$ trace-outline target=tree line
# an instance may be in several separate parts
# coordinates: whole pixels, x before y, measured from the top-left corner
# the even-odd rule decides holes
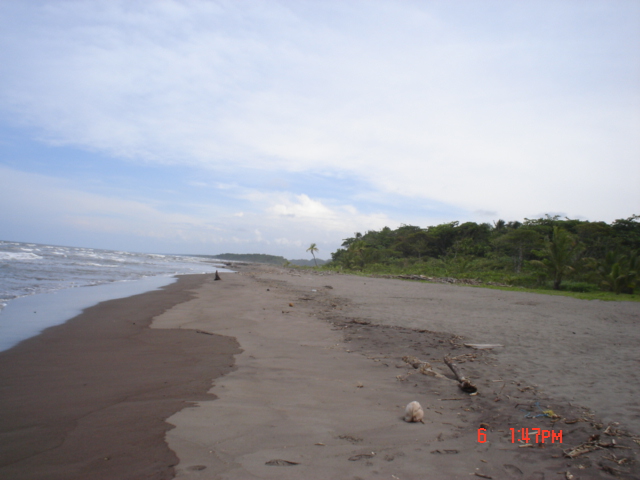
[[[507,222],[501,219],[493,223],[451,222],[425,228],[405,224],[394,230],[385,227],[378,231],[359,232],[343,241],[341,248],[332,254],[331,267],[346,270],[357,270],[369,273],[392,273],[396,272],[477,279],[531,287],[548,287],[578,291],[609,290],[618,293],[634,293],[640,274],[640,214],[609,223],[577,220],[548,215],[543,218]]]

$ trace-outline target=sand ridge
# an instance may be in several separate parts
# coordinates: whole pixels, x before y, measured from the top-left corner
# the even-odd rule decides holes
[[[154,328],[189,328],[237,338],[243,352],[236,356],[237,369],[216,381],[211,391],[219,398],[179,412],[167,420],[177,427],[167,433],[167,442],[181,460],[176,469],[178,479],[323,478],[499,478],[548,479],[572,471],[576,478],[637,478],[637,396],[639,388],[636,351],[640,310],[637,304],[576,301],[568,298],[340,275],[320,275],[270,267],[254,267],[223,276],[223,281],[201,286],[196,299],[177,306],[154,319]],[[563,442],[522,448],[512,442],[510,428],[536,428],[563,433]],[[453,357],[465,374],[479,386],[480,395],[472,397],[462,393],[441,359],[447,354]],[[562,453],[587,441],[594,433],[616,441],[621,448],[604,448],[569,460]],[[445,379],[422,375],[401,360],[404,355],[415,355],[449,377]],[[420,401],[425,411],[425,425],[403,422],[404,407],[412,400]],[[502,343],[505,347],[494,351],[478,351],[463,346],[467,343]],[[629,435],[605,436],[603,419],[620,422],[618,428]],[[486,442],[480,442],[477,431],[486,426]],[[615,352],[600,347],[615,340]],[[602,382],[605,391],[588,394]],[[540,414],[552,409],[556,420]]]

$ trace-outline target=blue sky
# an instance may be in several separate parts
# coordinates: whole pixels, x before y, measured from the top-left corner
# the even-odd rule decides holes
[[[0,5],[0,239],[138,251],[194,253],[257,252],[304,259],[309,243],[316,242],[324,259],[354,232],[408,224],[426,226],[457,220],[483,222],[536,218],[548,213],[595,221],[611,221],[640,213],[640,3],[635,1],[434,1],[346,0],[232,1],[4,0]]]

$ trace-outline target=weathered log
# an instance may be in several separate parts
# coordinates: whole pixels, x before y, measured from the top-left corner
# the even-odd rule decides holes
[[[444,359],[445,364],[450,368],[459,383],[460,389],[467,393],[471,395],[477,394],[478,390],[473,384],[460,373],[456,366],[448,356],[445,356]]]

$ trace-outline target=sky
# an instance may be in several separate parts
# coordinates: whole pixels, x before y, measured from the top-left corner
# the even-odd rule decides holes
[[[0,0],[0,240],[162,253],[266,253],[290,258],[311,258],[306,248],[316,242],[319,258],[327,258],[353,233],[405,225],[431,226],[454,221],[488,223],[554,215],[606,223],[640,213],[640,2],[633,0],[490,1],[486,0],[210,0]]]

